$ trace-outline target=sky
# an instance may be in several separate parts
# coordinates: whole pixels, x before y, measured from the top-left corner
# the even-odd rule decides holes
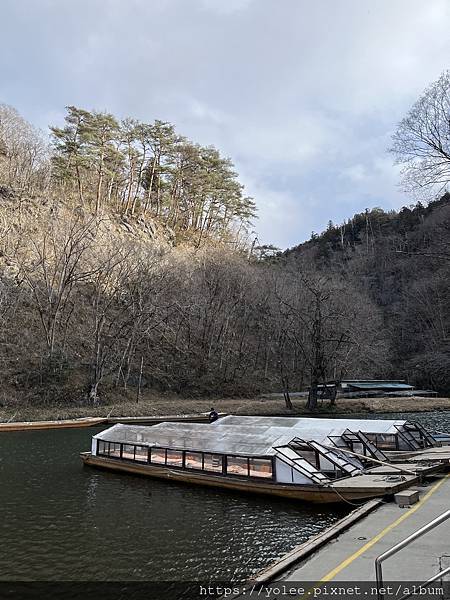
[[[450,66],[450,2],[443,0],[182,0],[2,0],[0,18],[0,101],[14,106],[26,119],[42,129],[63,123],[65,105],[108,111],[120,117],[130,116],[148,122],[158,119],[173,122],[178,132],[203,145],[213,145],[233,160],[247,194],[255,199],[260,215],[254,227],[260,243],[271,243],[283,249],[298,244],[326,227],[330,220],[337,224],[363,209],[379,206],[387,210],[410,204],[415,200],[401,191],[399,173],[388,150],[393,131],[423,90]]]

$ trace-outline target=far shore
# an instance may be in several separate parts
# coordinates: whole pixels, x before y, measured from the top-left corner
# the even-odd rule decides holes
[[[318,412],[312,413],[306,409],[304,398],[293,398],[293,411],[287,410],[282,396],[278,397],[240,398],[184,398],[177,396],[158,396],[149,394],[144,396],[137,402],[129,398],[115,399],[109,403],[105,401],[96,406],[79,405],[17,406],[0,407],[0,423],[11,422],[57,420],[91,417],[153,417],[167,415],[198,415],[208,412],[212,406],[221,413],[247,415],[324,416],[332,416],[386,413],[440,411],[450,410],[450,398],[426,398],[420,397],[345,399],[337,399],[335,406],[330,406],[328,401],[319,402]]]

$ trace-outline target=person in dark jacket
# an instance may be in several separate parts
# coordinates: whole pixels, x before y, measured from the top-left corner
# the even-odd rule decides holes
[[[212,407],[210,412],[209,415],[209,422],[211,423],[215,421],[219,418],[217,411]]]

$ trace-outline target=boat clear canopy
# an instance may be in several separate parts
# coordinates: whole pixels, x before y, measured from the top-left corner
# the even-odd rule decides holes
[[[231,455],[264,456],[276,454],[275,448],[289,444],[293,438],[300,438],[304,440],[311,440],[328,445],[330,444],[329,436],[340,436],[347,430],[375,433],[395,433],[407,422],[399,420],[376,420],[330,419],[277,417],[249,417],[227,416],[211,424],[189,423],[163,423],[152,426],[118,424],[94,436],[94,439],[125,444],[132,444],[144,446],[191,450]]]

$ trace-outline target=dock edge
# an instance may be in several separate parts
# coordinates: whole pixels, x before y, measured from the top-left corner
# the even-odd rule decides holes
[[[319,534],[312,537],[289,552],[250,578],[245,584],[261,584],[272,580],[277,576],[291,568],[298,562],[314,553],[314,552],[344,531],[373,511],[383,503],[383,499],[374,499],[367,502],[347,515]]]

